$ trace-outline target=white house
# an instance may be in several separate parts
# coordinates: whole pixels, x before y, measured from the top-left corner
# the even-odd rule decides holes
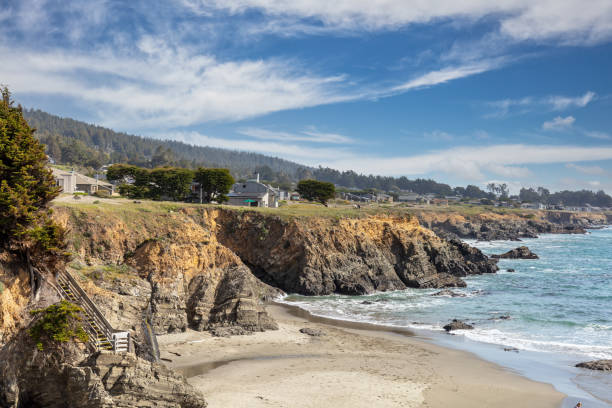
[[[265,207],[278,208],[279,192],[270,186],[259,182],[259,175],[256,180],[249,180],[242,183],[235,183],[231,191],[228,195],[228,205],[259,207]]]
[[[403,193],[398,197],[398,201],[403,202],[416,202],[420,197],[420,195],[416,193],[412,192],[407,192],[409,193]]]
[[[521,208],[528,209],[530,209],[545,210],[547,206],[541,203],[523,203],[522,205],[521,203]]]
[[[72,194],[76,192],[82,192],[92,194],[103,189],[109,191],[112,195],[113,191],[113,185],[109,183],[79,174],[74,171],[65,171],[54,168],[51,168],[57,186],[60,187],[63,193]]]

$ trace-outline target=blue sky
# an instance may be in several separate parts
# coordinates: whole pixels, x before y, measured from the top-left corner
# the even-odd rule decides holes
[[[303,163],[376,174],[431,178],[457,185],[505,182],[513,188],[543,185],[553,189],[603,189],[612,194],[612,0],[547,0],[463,0],[232,0],[104,1],[0,0],[0,83],[10,85],[16,100],[27,106],[141,135],[269,154]]]

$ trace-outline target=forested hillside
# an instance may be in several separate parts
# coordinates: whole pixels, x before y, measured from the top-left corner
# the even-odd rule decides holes
[[[91,173],[105,164],[125,163],[148,168],[163,166],[173,166],[194,169],[198,167],[228,168],[236,179],[244,179],[259,173],[262,180],[289,188],[291,183],[310,178],[333,183],[339,187],[364,190],[374,189],[384,191],[411,191],[421,194],[433,193],[442,196],[456,194],[471,198],[485,198],[492,199],[496,196],[507,197],[507,192],[484,191],[477,186],[455,187],[429,179],[413,179],[359,174],[353,171],[340,171],[329,168],[313,168],[275,157],[254,153],[194,145],[176,141],[155,139],[116,132],[110,129],[67,118],[63,118],[38,110],[25,110],[24,115],[31,127],[36,128],[35,134],[46,146],[46,152],[56,163],[74,166]],[[567,191],[551,194],[544,188],[537,189],[522,189],[519,199],[524,201],[571,205],[583,205],[588,204],[606,207],[612,206],[612,198],[602,191],[595,193],[585,190],[575,192]]]
[[[255,172],[267,172],[276,180],[290,181],[298,178],[299,172],[304,166],[279,158],[252,153],[200,146],[169,140],[161,140],[122,133],[98,126],[67,118],[63,118],[38,110],[25,110],[24,115],[31,126],[37,129],[35,134],[47,147],[47,153],[56,163],[94,168],[99,168],[102,164],[117,163],[127,163],[147,167],[154,167],[164,165],[174,165],[189,168],[195,168],[200,166],[229,168],[238,178],[251,176]]]

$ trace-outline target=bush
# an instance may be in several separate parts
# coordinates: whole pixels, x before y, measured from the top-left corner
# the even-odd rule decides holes
[[[105,189],[98,189],[93,195],[99,198],[109,198],[111,195],[110,191],[109,191]]]
[[[46,345],[73,341],[88,342],[89,336],[79,323],[82,319],[81,314],[82,308],[63,299],[59,304],[55,304],[43,309],[38,309],[30,311],[32,315],[40,317],[29,330],[29,333],[36,343],[37,348],[42,351]]]

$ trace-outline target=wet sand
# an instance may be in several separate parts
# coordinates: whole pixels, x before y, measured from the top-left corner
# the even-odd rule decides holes
[[[279,305],[269,305],[268,310],[279,324],[279,330],[227,338],[212,337],[209,333],[190,331],[184,333],[165,335],[158,338],[163,362],[185,374],[190,382],[204,394],[211,408],[233,407],[319,407],[350,408],[361,407],[513,407],[559,407],[564,396],[550,385],[532,381],[478,358],[470,353],[440,347],[414,337],[406,330],[387,330],[369,324],[355,324],[310,316],[305,312]],[[325,335],[318,337],[300,333],[300,329],[306,327],[321,330]]]

